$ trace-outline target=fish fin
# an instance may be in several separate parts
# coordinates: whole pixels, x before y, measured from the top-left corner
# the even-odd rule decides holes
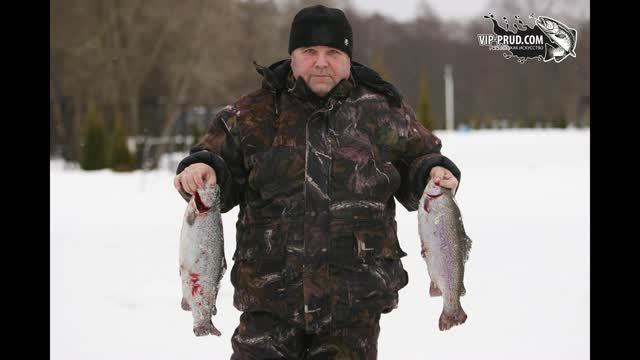
[[[460,292],[460,296],[462,296],[466,295],[466,289],[463,283],[461,286]]]
[[[195,210],[190,208],[188,211],[186,219],[187,224],[191,226],[194,224],[196,216],[196,212]],[[187,205],[190,207],[191,207],[191,205]]]
[[[221,332],[214,326],[213,325],[213,329],[211,333],[211,334],[217,336],[221,336]]]
[[[544,61],[546,62],[551,60],[552,58],[553,60],[553,49],[554,49],[549,43],[545,44],[545,52]]]
[[[464,237],[465,251],[464,250],[463,261],[465,262],[468,260],[470,251],[472,247],[472,241],[465,233]]]
[[[443,310],[439,320],[439,329],[442,331],[447,330],[454,326],[459,325],[465,322],[467,318],[467,315],[461,307],[452,312],[448,313]]]
[[[431,297],[435,297],[442,296],[442,294],[441,290],[437,287],[433,281],[431,281],[429,291]]]
[[[209,334],[219,336],[221,336],[221,332],[209,321],[208,322],[194,326],[193,331],[196,336],[204,336]]]
[[[186,299],[183,297],[181,301],[181,308],[186,311],[191,311],[191,308]]]
[[[570,53],[571,56],[576,57],[576,54],[574,50],[573,49]]]
[[[566,54],[562,56],[556,56],[554,59],[554,60],[556,63],[560,63],[563,60],[569,55],[567,54]]]
[[[463,265],[468,260],[470,251],[472,247],[472,241],[466,233],[466,231],[463,223],[460,220],[460,237],[462,238],[463,254]]]
[[[212,310],[212,314],[215,315],[217,314],[217,307],[214,305],[213,304]]]
[[[569,31],[572,35],[574,39],[577,37],[577,31],[573,29],[570,29]]]
[[[223,255],[222,261],[223,259],[223,264],[220,277],[221,278],[223,277],[228,267],[228,265],[226,261],[226,259]]]

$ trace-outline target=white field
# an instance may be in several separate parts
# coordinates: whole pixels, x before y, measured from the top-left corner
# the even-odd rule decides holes
[[[409,275],[409,285],[401,290],[399,308],[382,317],[378,359],[589,359],[589,328],[590,286],[589,281],[590,131],[582,129],[557,130],[537,129],[533,130],[487,130],[468,132],[437,132],[444,145],[442,151],[462,169],[462,182],[456,198],[462,212],[466,229],[473,243],[465,275],[466,296],[461,299],[469,318],[465,324],[440,333],[437,325],[442,306],[441,298],[429,298],[426,265],[420,255],[416,212],[408,213],[398,202],[397,215],[400,243],[408,255],[402,260]],[[228,359],[231,354],[230,338],[241,314],[232,305],[232,288],[227,271],[223,280],[214,322],[223,337],[194,337],[191,314],[180,309],[181,292],[178,271],[178,242],[185,202],[172,187],[173,170],[120,174],[105,170],[87,173],[52,160],[50,177],[51,307],[51,357],[57,360],[94,359]],[[237,208],[223,215],[226,254],[230,266],[234,245]]]

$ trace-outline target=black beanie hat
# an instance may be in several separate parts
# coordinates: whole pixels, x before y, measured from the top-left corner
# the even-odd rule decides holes
[[[288,51],[290,55],[295,49],[300,47],[321,45],[328,46],[342,50],[351,58],[352,54],[353,38],[351,26],[342,10],[333,8],[329,8],[322,5],[317,5],[304,8],[297,13],[294,18],[291,27]]]

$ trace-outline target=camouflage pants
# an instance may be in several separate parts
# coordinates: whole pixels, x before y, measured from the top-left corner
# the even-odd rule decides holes
[[[348,326],[337,329],[328,330],[318,334],[308,333],[303,329],[295,326],[267,312],[243,312],[240,318],[240,322],[231,339],[233,351],[231,360],[297,359],[316,360],[332,359],[339,360],[345,359],[362,360],[377,359],[377,342],[380,329],[379,325],[380,313],[369,316],[363,316]]]

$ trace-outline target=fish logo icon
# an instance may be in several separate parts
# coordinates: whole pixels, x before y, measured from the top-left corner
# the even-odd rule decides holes
[[[571,56],[576,57],[575,50],[577,39],[577,31],[552,18],[543,16],[539,16],[536,21],[537,27],[555,44],[546,43],[545,46],[544,63],[553,60],[557,63],[560,62],[570,55]]]
[[[491,13],[483,17],[492,21],[493,33],[478,34],[479,45],[484,46],[493,51],[507,51],[502,53],[505,59],[516,58],[520,63],[524,63],[529,59],[547,62],[554,60],[557,64],[570,56],[576,57],[577,35],[576,30],[553,18],[545,16],[534,16],[533,12],[528,17],[530,23],[526,23],[519,15],[513,15],[516,21],[509,24],[506,15],[502,17],[504,25],[500,25],[495,15]]]

